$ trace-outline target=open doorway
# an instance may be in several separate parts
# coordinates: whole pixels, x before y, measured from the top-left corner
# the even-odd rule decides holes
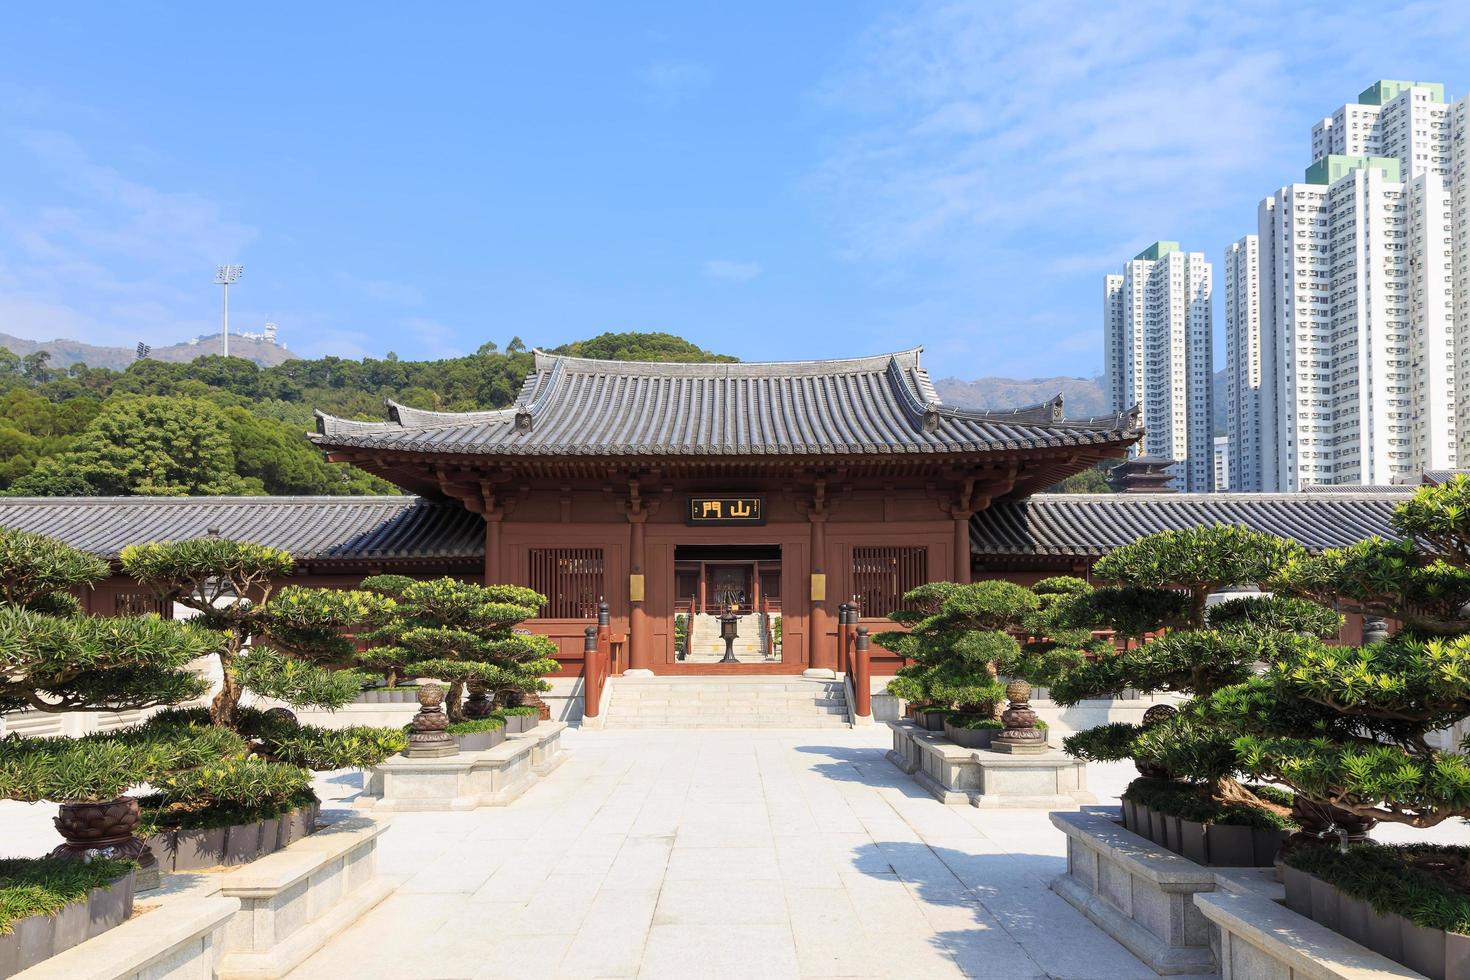
[[[767,664],[781,663],[781,557],[778,545],[682,545],[675,548],[675,657],[681,663],[738,663]],[[723,617],[734,617],[735,640],[727,645],[722,635]]]

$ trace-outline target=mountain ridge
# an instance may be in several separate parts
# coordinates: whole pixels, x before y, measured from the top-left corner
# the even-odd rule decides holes
[[[76,363],[85,364],[89,367],[123,370],[137,359],[136,349],[93,344],[64,338],[36,341],[0,332],[0,346],[22,357],[43,350],[50,354],[49,366],[55,369],[65,369]],[[296,358],[296,354],[279,345],[261,339],[232,334],[230,339],[232,356],[238,356],[251,361],[262,367],[274,366]],[[186,363],[197,357],[218,352],[218,335],[192,341],[151,348],[149,359],[172,363]]]

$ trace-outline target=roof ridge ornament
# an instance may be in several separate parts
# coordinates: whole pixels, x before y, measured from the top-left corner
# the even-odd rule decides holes
[[[523,402],[518,402],[515,407],[514,425],[515,429],[519,433],[525,433],[532,431],[533,419],[532,415]]]
[[[941,416],[940,410],[942,405],[938,402],[929,402],[924,407],[922,422],[923,432],[931,434],[938,430]]]
[[[1051,401],[1051,421],[1055,423],[1060,423],[1065,421],[1064,403],[1064,398],[1063,394],[1059,392]]]

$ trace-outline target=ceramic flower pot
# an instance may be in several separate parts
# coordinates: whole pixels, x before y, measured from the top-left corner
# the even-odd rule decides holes
[[[1311,886],[1312,876],[1306,872],[1289,865],[1284,865],[1282,869],[1282,878],[1285,889],[1285,903],[1288,908],[1301,915],[1311,918]]]
[[[1201,822],[1180,818],[1179,824],[1180,830],[1180,853],[1189,860],[1202,865],[1208,864],[1207,828]]]
[[[222,864],[229,865],[245,864],[261,856],[262,822],[253,822],[248,824],[231,825],[227,830]]]
[[[1253,839],[1254,865],[1258,867],[1269,867],[1273,865],[1276,857],[1289,833],[1277,828],[1253,828]]]
[[[1339,892],[1338,899],[1339,924],[1338,932],[1359,945],[1371,948],[1370,941],[1369,919],[1370,909],[1366,901]]]
[[[946,719],[943,728],[945,736],[957,746],[975,749],[989,749],[995,730],[987,728],[977,729],[957,728]]]
[[[1339,931],[1341,919],[1340,912],[1340,894],[1334,886],[1314,876],[1311,882],[1311,896],[1312,920],[1334,931]]]
[[[65,841],[51,852],[54,857],[84,858],[96,854],[123,859],[138,860],[147,848],[145,842],[133,835],[142,816],[137,799],[125,796],[104,802],[62,803],[54,820],[54,825]]]
[[[1403,962],[1403,918],[1395,913],[1384,914],[1374,911],[1370,906],[1368,912],[1368,948],[1396,962]]]
[[[220,866],[224,861],[226,828],[218,828],[180,830],[175,833],[172,869],[179,872]]]
[[[1213,824],[1208,829],[1209,864],[1220,867],[1250,867],[1255,865],[1253,829],[1249,827]]]
[[[1446,934],[1440,930],[1420,927],[1405,919],[1401,919],[1401,934],[1403,945],[1401,962],[1406,966],[1423,974],[1433,980],[1446,980],[1445,968]]]
[[[1165,846],[1173,853],[1182,853],[1181,826],[1181,818],[1171,815],[1164,815],[1165,833]]]

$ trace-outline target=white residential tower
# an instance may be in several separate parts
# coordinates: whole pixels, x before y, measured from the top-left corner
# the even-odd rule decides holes
[[[1213,484],[1213,450],[1211,426],[1212,382],[1211,266],[1202,253],[1181,251],[1178,242],[1158,241],[1125,265],[1123,273],[1105,277],[1106,365],[1112,408],[1119,412],[1140,405],[1146,433],[1140,453],[1175,460],[1173,487],[1184,492],[1208,492]]]

